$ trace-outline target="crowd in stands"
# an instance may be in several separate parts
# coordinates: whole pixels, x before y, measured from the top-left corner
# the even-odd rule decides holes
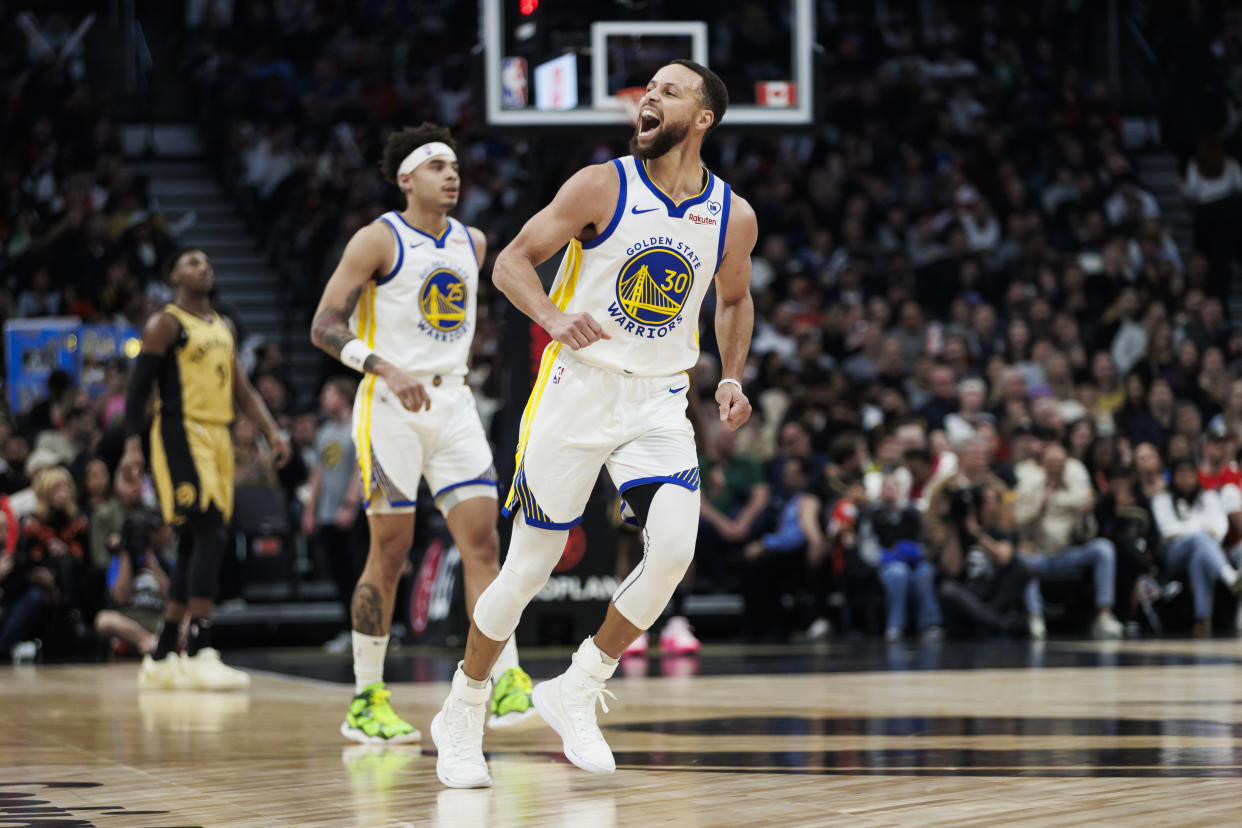
[[[844,625],[882,626],[888,639],[990,630],[1043,638],[1054,613],[1061,628],[1111,637],[1186,620],[1198,635],[1211,632],[1217,596],[1238,595],[1242,504],[1235,453],[1242,434],[1242,333],[1228,318],[1241,187],[1237,162],[1222,153],[1231,124],[1198,137],[1183,188],[1195,218],[1195,246],[1180,251],[1153,195],[1138,185],[1138,159],[1123,146],[1120,116],[1104,83],[1090,79],[1031,17],[985,4],[972,16],[940,15],[919,19],[897,10],[877,25],[845,14],[820,32],[832,80],[825,128],[760,143],[723,137],[722,172],[755,205],[761,230],[752,279],[758,319],[746,387],[761,417],[724,448],[707,442],[706,511],[702,550],[762,571],[789,598],[805,592],[803,615],[782,619],[789,630],[814,617],[809,633],[823,634],[833,611]],[[1220,77],[1237,76],[1230,48],[1239,21],[1231,19],[1212,49]],[[781,598],[755,593],[757,628],[771,630]],[[747,457],[770,460],[765,475],[741,484]],[[885,607],[881,621],[868,618],[869,594]],[[1234,617],[1223,611],[1216,627],[1233,629]],[[843,597],[830,610],[823,594]],[[811,484],[794,485],[804,467]]]
[[[820,10],[824,117],[814,129],[775,136],[721,130],[707,141],[705,160],[756,208],[761,233],[752,261],[757,326],[744,384],[756,414],[742,431],[701,430],[703,506],[694,589],[742,593],[750,638],[824,637],[833,626],[872,631],[890,640],[985,634],[1042,637],[1050,630],[1106,636],[1185,629],[1202,635],[1233,628],[1242,554],[1242,327],[1229,311],[1242,187],[1234,118],[1197,137],[1184,153],[1185,194],[1195,217],[1194,245],[1179,248],[1154,196],[1138,184],[1142,159],[1125,146],[1112,89],[1086,71],[1083,51],[1053,35],[1059,22],[998,4],[889,4],[885,17]],[[486,231],[492,256],[575,166],[624,152],[622,135],[578,139],[547,183],[529,180],[524,144],[486,132],[473,88],[474,5],[292,1],[202,5],[184,33],[181,73],[192,89],[214,163],[305,321],[350,234],[397,201],[373,165],[389,129],[430,119],[451,125],[461,145],[464,186],[459,218]],[[0,113],[0,317],[66,314],[139,323],[169,295],[157,273],[173,239],[119,150],[115,127],[71,56],[58,58],[6,24],[0,67],[8,104]],[[93,401],[59,378],[36,411],[1,422],[4,553],[0,555],[0,655],[38,628],[44,640],[116,637],[144,650],[167,583],[172,534],[153,517],[150,481],[116,477],[118,409],[126,368],[118,362],[109,395]],[[314,390],[289,387],[278,349],[267,346],[246,358],[256,386],[297,447],[295,462],[278,471],[250,423],[236,423],[238,484],[279,489],[305,509],[295,515],[315,548],[363,550],[347,417],[351,388],[335,379]],[[499,394],[501,297],[482,279],[471,376],[486,416],[524,401]],[[710,298],[701,325],[704,358],[693,375],[698,406],[709,411],[717,375]],[[1238,77],[1237,22],[1229,19],[1204,59],[1225,79]],[[343,595],[359,561],[324,558]],[[64,44],[73,20],[48,16],[43,39]]]
[[[0,87],[4,96],[0,119],[0,318],[75,316],[85,321],[142,323],[152,308],[161,306],[171,294],[160,278],[160,265],[174,244],[172,230],[151,202],[145,178],[124,160],[117,126],[110,113],[109,99],[91,84],[85,70],[83,38],[73,36],[82,19],[53,11],[43,21],[10,5],[0,9]]]

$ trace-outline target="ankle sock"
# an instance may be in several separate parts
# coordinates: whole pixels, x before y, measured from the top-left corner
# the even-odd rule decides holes
[[[353,663],[355,678],[355,693],[360,694],[366,686],[383,680],[383,668],[389,636],[372,636],[353,631],[351,635],[353,647]]]

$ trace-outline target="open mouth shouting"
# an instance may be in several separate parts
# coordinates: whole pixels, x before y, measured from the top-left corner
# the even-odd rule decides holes
[[[661,125],[661,116],[652,106],[645,106],[639,113],[637,136],[640,138],[648,138],[654,135]]]

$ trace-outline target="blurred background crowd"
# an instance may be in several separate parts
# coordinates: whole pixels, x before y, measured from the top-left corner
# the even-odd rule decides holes
[[[1239,233],[1242,16],[1206,2],[1147,20],[1149,39],[1183,94],[1166,101],[1162,151],[1177,157],[1179,194],[1193,223],[1182,238],[1142,179],[1145,157],[1124,131],[1124,111],[1092,53],[1100,33],[1079,24],[1077,3],[817,3],[821,117],[813,130],[715,133],[704,160],[756,208],[761,233],[752,261],[757,324],[744,384],[756,411],[751,424],[733,434],[698,416],[704,502],[696,564],[687,593],[742,595],[745,609],[734,635],[780,640],[856,630],[900,641],[904,636],[1093,634],[1099,636],[1234,631],[1242,561],[1242,481],[1236,461],[1242,430],[1242,320],[1233,304]],[[280,274],[293,328],[304,327],[349,235],[397,201],[374,167],[388,130],[431,119],[454,128],[465,183],[458,217],[488,233],[490,259],[576,167],[623,153],[625,135],[523,140],[487,132],[478,111],[473,4],[266,0],[251,3],[189,2],[175,30],[176,80],[190,93],[209,158],[265,259]],[[167,217],[124,155],[107,98],[92,88],[73,14],[32,16],[0,1],[0,318],[67,316],[137,325],[171,297],[160,271],[184,226]],[[106,393],[93,398],[55,374],[43,403],[0,420],[0,655],[40,646],[81,653],[118,639],[145,650],[173,561],[171,531],[154,520],[150,481],[115,477],[127,364],[109,364]],[[347,594],[366,542],[348,433],[352,388],[339,365],[324,363],[314,383],[294,383],[277,342],[247,356],[257,386],[300,452],[279,474],[251,423],[237,422],[238,485],[279,492],[289,534],[308,537],[307,566]],[[471,379],[494,438],[525,401],[503,391],[505,303],[483,278]],[[709,412],[717,374],[710,299],[704,310],[697,407]]]

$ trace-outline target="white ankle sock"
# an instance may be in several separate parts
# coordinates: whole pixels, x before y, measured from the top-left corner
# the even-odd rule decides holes
[[[597,681],[606,681],[610,679],[617,668],[618,660],[610,657],[595,645],[593,637],[589,637],[583,641],[573,657],[573,663],[588,675]]]
[[[1234,567],[1227,563],[1220,568],[1218,576],[1223,583],[1227,586],[1232,587],[1239,577],[1238,572]]]
[[[519,666],[519,662],[518,653],[516,645],[516,636],[514,635],[507,640],[498,657],[492,669],[491,674],[492,679],[498,681],[505,671]]]
[[[360,694],[367,685],[382,681],[384,661],[389,636],[372,636],[352,631],[353,652],[354,656],[355,692]]]
[[[590,640],[592,644],[598,652],[601,662],[605,665],[614,667],[619,663],[619,659],[612,657],[606,653],[595,644],[593,636]]]
[[[470,678],[464,671],[464,662],[459,662],[458,667],[454,674],[450,691],[449,699],[455,699],[470,705],[486,704],[491,692],[490,679],[481,681]]]

